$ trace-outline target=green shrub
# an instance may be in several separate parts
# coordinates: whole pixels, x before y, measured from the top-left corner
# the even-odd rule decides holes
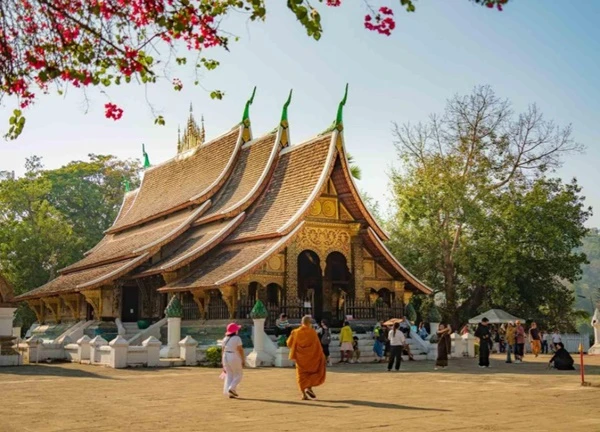
[[[413,307],[412,303],[408,303],[405,308],[405,316],[409,321],[413,322],[417,319],[417,315],[414,306]]]
[[[439,312],[439,311],[435,305],[432,305],[429,310],[428,314],[428,318],[429,322],[440,323],[442,318]]]
[[[206,354],[206,360],[210,366],[215,367],[220,367],[222,364],[222,348],[218,346],[212,346],[207,349]]]
[[[280,335],[277,341],[277,345],[280,347],[286,347],[287,345],[287,339],[285,335]]]

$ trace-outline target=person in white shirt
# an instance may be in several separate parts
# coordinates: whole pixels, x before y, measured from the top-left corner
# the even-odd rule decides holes
[[[230,398],[238,398],[237,388],[241,381],[243,376],[244,354],[241,337],[237,336],[241,326],[235,323],[231,323],[227,326],[225,338],[222,343],[222,350],[223,356],[222,360],[224,375],[224,386],[223,393]]]
[[[406,339],[402,331],[399,331],[400,325],[398,322],[393,325],[393,329],[389,331],[388,337],[390,344],[390,353],[387,371],[391,371],[395,362],[395,370],[399,371],[401,363],[401,356]]]
[[[558,349],[557,344],[562,342],[560,334],[557,328],[554,332],[552,335],[552,347],[554,352],[556,352]]]

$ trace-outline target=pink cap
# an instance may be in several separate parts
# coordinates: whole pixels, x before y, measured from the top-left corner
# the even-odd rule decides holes
[[[235,323],[229,323],[226,329],[226,334],[234,334],[238,332],[241,328],[241,326]]]

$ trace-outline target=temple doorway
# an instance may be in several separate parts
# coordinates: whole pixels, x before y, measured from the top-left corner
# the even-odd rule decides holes
[[[325,302],[333,306],[337,314],[336,318],[340,321],[344,321],[344,315],[343,311],[344,303],[348,298],[354,299],[354,287],[352,283],[352,276],[349,270],[345,256],[339,252],[332,252],[327,257],[326,262],[325,277],[323,282],[325,297]]]
[[[139,318],[139,289],[137,286],[133,287],[128,287],[124,286],[122,290],[123,294],[122,308],[121,313],[121,318],[123,322],[136,322]]]
[[[313,250],[305,250],[299,254],[297,263],[298,267],[297,271],[298,279],[298,296],[301,301],[307,301],[311,303],[313,317],[317,320],[326,318],[326,310],[324,310],[323,293],[323,282],[322,273],[319,256]]]

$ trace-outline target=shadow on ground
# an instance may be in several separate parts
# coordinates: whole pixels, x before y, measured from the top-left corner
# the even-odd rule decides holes
[[[364,406],[374,408],[401,410],[437,411],[450,411],[450,410],[431,408],[416,407],[391,403],[360,400],[330,400],[308,401],[300,402],[296,401],[268,399],[242,398],[240,400],[266,403],[299,406],[303,406],[311,408],[314,407],[336,409],[346,409],[351,407],[349,406]],[[329,405],[331,404],[338,404],[336,405]]]
[[[508,364],[501,360],[497,359],[490,359],[490,369],[478,367],[478,359],[472,359],[468,358],[460,359],[450,359],[448,368],[443,370],[434,370],[434,361],[402,362],[401,368],[399,372],[387,372],[387,364],[379,363],[368,363],[335,365],[327,370],[327,374],[364,373],[383,373],[388,374],[427,373],[444,375],[449,373],[473,375],[496,375],[513,374],[536,375],[559,376],[568,375],[579,376],[579,358],[574,356],[576,362],[575,366],[576,370],[568,371],[561,371],[554,369],[549,369],[546,362],[539,359],[524,362],[520,364]],[[584,358],[585,375],[600,375],[600,366],[585,364]]]
[[[48,365],[23,365],[25,366],[15,367],[0,368],[0,376],[7,374],[18,376],[51,376],[69,378],[83,378],[106,379],[110,380],[114,378],[111,377],[90,372],[86,369],[79,369],[63,367],[56,365],[52,366]]]

